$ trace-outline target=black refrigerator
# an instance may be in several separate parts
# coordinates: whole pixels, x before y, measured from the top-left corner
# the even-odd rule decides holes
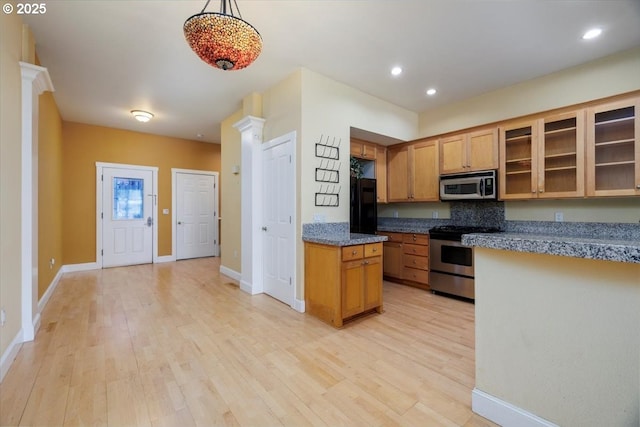
[[[350,231],[354,233],[375,234],[377,227],[377,203],[376,180],[367,178],[357,178],[351,177],[351,190],[350,194],[351,200],[350,223]]]

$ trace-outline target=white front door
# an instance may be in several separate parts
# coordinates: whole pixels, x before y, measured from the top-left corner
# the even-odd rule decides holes
[[[180,172],[176,174],[176,216],[177,222],[176,227],[176,260],[212,256],[217,255],[217,223],[216,200],[217,188],[216,175]]]
[[[263,227],[263,286],[264,292],[293,307],[295,291],[294,272],[294,247],[295,233],[294,219],[295,181],[293,155],[294,137],[289,135],[284,137],[278,138],[265,144],[263,156]]]
[[[140,169],[109,167],[103,167],[102,172],[102,267],[109,267],[153,263],[153,224],[155,220],[153,210],[154,197],[153,188],[153,171],[146,169]]]

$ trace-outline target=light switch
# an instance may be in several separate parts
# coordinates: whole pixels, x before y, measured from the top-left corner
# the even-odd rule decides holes
[[[169,210],[168,208],[164,208],[166,209],[162,209],[164,210],[162,211],[164,215],[168,215],[169,214]]]

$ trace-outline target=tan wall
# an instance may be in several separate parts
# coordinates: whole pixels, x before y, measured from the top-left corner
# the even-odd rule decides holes
[[[158,175],[158,256],[171,255],[172,249],[171,234],[171,215],[161,215],[162,209],[172,209],[171,168],[179,168],[212,171],[220,171],[220,145],[180,139],[77,123],[63,122],[62,130],[63,140],[63,228],[64,232],[63,249],[64,264],[71,264],[95,262],[96,242],[96,186],[95,182],[96,162],[118,163],[145,166],[154,166],[159,168]]]
[[[21,329],[21,181],[21,107],[21,74],[19,63],[21,59],[22,39],[22,20],[15,14],[7,14],[1,13],[0,19],[0,180],[0,307],[6,310],[6,323],[0,330],[0,355],[4,355],[9,345]]]
[[[509,403],[561,426],[638,426],[640,421],[640,309],[640,264],[614,262],[478,248],[475,253],[476,302],[476,388]]]
[[[62,121],[52,93],[46,92],[39,97],[38,164],[38,300],[42,297],[60,269],[63,260],[62,247],[63,234],[62,229]],[[51,267],[49,263],[53,257],[55,264]]]
[[[237,174],[232,173],[232,168],[236,165],[241,166],[241,134],[232,126],[244,117],[244,113],[240,110],[224,120],[221,125],[221,179],[226,184],[220,188],[224,203],[220,207],[221,219],[221,265],[237,273],[241,273],[241,183],[242,170]]]

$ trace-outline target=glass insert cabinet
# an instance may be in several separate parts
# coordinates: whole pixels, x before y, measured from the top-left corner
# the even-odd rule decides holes
[[[640,122],[638,118],[639,98],[610,103],[520,122],[508,123],[499,127],[500,153],[499,186],[501,199],[564,198],[592,196],[619,196],[640,195],[640,143],[637,138],[640,133]]]

